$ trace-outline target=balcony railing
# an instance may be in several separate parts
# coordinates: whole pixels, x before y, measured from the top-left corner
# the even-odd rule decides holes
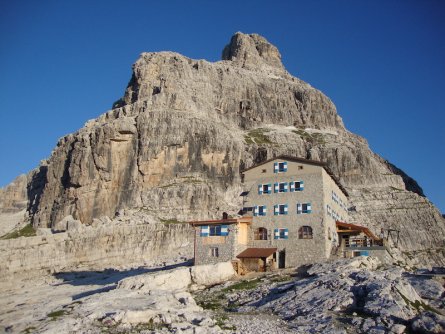
[[[366,247],[383,246],[383,240],[375,240],[368,238],[348,238],[350,239],[345,239],[345,244],[344,244],[346,248],[361,247]]]

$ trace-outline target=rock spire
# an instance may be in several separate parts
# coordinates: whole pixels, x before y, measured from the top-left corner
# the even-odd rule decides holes
[[[260,67],[264,65],[267,65],[277,69],[284,70],[284,67],[281,61],[281,55],[276,47],[270,43],[263,37],[257,34],[245,34],[238,32],[232,36],[230,43],[225,47],[222,53],[222,60],[229,60],[242,67]]]

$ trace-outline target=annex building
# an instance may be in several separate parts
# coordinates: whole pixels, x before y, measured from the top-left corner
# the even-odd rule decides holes
[[[287,156],[279,156],[242,171],[243,197],[243,207],[239,213],[239,218],[191,222],[195,229],[195,264],[204,264],[232,260],[250,270],[258,270],[263,271],[275,268],[293,267],[325,260],[341,248],[341,256],[370,255],[366,249],[361,251],[368,253],[348,253],[343,249],[354,244],[353,240],[363,237],[365,241],[359,245],[366,247],[371,242],[374,247],[378,239],[370,233],[363,235],[363,231],[370,232],[350,223],[346,232],[345,225],[339,226],[338,222],[348,223],[348,193],[333,175],[325,163],[317,161]],[[367,241],[367,238],[376,240]],[[343,229],[340,234],[338,229]]]

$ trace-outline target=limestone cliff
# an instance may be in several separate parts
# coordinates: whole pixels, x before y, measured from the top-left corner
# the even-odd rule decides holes
[[[260,35],[236,33],[223,51],[223,60],[215,63],[190,59],[174,52],[143,53],[133,66],[133,74],[123,97],[113,105],[113,109],[94,120],[88,121],[82,129],[60,139],[50,158],[29,176],[28,194],[29,200],[28,208],[34,226],[50,226],[69,214],[85,223],[103,215],[113,216],[121,208],[142,207],[164,218],[193,219],[219,215],[223,211],[236,212],[241,204],[238,194],[242,189],[239,176],[239,170],[279,154],[283,154],[325,161],[351,194],[352,222],[369,226],[376,232],[389,227],[401,230],[400,248],[405,251],[444,249],[445,231],[444,219],[433,205],[424,197],[421,189],[414,180],[397,168],[372,152],[364,139],[346,130],[331,100],[308,84],[290,75],[283,67],[279,50]],[[445,257],[442,253],[438,253],[440,263]]]
[[[28,198],[27,193],[27,188],[28,180],[27,175],[21,174],[23,175],[18,176],[15,180],[5,187],[0,189],[0,213],[12,213],[23,210],[27,207]]]

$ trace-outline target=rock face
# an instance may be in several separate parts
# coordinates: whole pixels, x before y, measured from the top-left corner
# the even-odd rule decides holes
[[[72,229],[68,226],[68,232],[50,234],[41,232],[39,236],[7,240],[0,240],[0,277],[5,283],[14,284],[14,278],[36,277],[41,274],[77,270],[102,270],[106,268],[117,268],[150,264],[161,264],[172,259],[182,258],[182,261],[187,261],[193,257],[193,231],[188,224],[165,224],[152,222],[115,221],[99,224],[95,220],[95,226],[89,226],[77,227]]]
[[[0,188],[0,213],[15,213],[24,209],[27,207],[28,197],[27,190],[28,180],[27,175],[23,174],[19,176],[5,188]]]
[[[224,211],[235,213],[242,204],[239,195],[241,189],[239,171],[263,160],[282,154],[325,161],[344,185],[351,193],[352,223],[367,225],[377,234],[381,228],[393,228],[401,231],[399,246],[405,252],[431,251],[440,255],[431,261],[444,263],[445,223],[438,210],[425,198],[416,182],[400,170],[371,151],[364,139],[346,130],[330,99],[306,83],[292,76],[283,68],[279,51],[261,36],[236,33],[223,51],[223,60],[215,63],[190,59],[174,52],[143,53],[133,66],[133,74],[123,97],[115,103],[112,110],[89,122],[77,132],[60,139],[50,158],[28,176],[28,209],[34,226],[44,227],[52,226],[69,215],[85,224],[102,215],[113,217],[121,208],[145,207],[163,218],[175,218],[180,220],[216,217]],[[430,261],[431,257],[425,255],[421,260]]]

